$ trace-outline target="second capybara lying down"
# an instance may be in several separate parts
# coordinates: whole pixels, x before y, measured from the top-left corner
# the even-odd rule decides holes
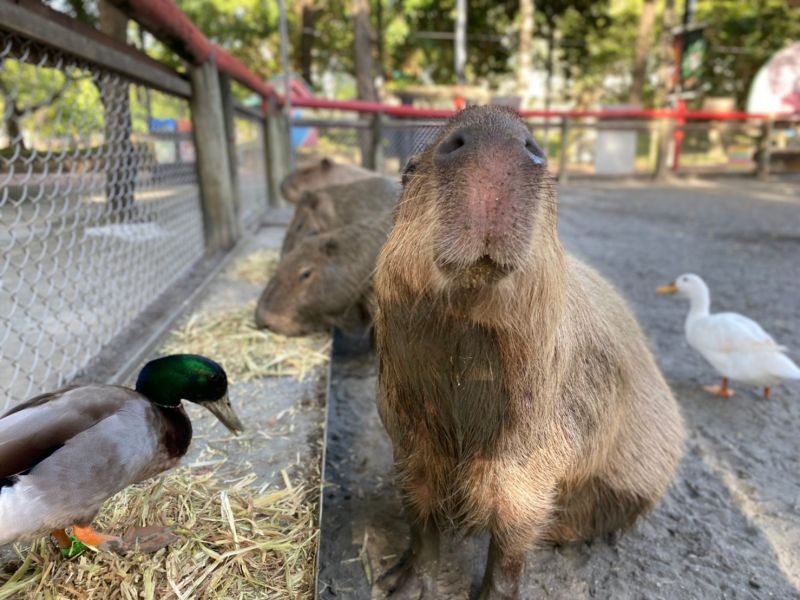
[[[390,178],[377,175],[345,184],[333,186],[313,191],[305,191],[296,205],[293,217],[287,228],[281,251],[282,257],[291,251],[302,239],[381,214],[394,207],[400,194],[400,183]]]
[[[379,255],[374,284],[378,308],[375,329],[379,360],[379,412],[393,446],[397,479],[411,523],[412,548],[380,581],[393,598],[435,598],[439,531],[452,528],[462,531],[488,530],[492,537],[480,598],[516,598],[526,551],[540,541],[578,541],[629,526],[656,504],[671,481],[682,452],[683,427],[679,409],[650,352],[645,339],[625,302],[596,272],[564,252],[557,237],[557,194],[542,152],[518,116],[507,108],[468,108],[452,118],[429,147],[409,163],[393,229]]]
[[[300,241],[294,249],[281,259],[276,271],[259,298],[255,313],[256,325],[287,336],[299,336],[336,327],[348,334],[359,335],[372,326],[372,277],[378,253],[391,227],[392,215],[389,210],[369,218]]]
[[[355,165],[340,163],[327,157],[321,159],[305,162],[300,165],[283,179],[280,185],[281,193],[288,202],[295,204],[299,201],[304,191],[311,191],[337,185],[348,183],[375,176],[375,172]]]

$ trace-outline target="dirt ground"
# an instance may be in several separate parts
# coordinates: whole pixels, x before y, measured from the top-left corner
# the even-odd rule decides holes
[[[689,304],[677,298],[657,296],[654,289],[687,271],[704,276],[712,292],[712,311],[729,310],[751,315],[800,360],[800,180],[760,183],[745,178],[657,185],[647,182],[576,182],[562,190],[561,238],[567,248],[599,269],[628,299],[683,410],[688,430],[685,456],[675,482],[658,508],[620,538],[564,547],[544,547],[530,552],[525,569],[522,598],[582,599],[800,598],[800,383],[781,385],[768,402],[760,399],[757,390],[735,386],[736,396],[727,400],[706,395],[699,386],[717,381],[714,371],[686,345],[682,326]],[[321,598],[370,598],[370,581],[381,574],[407,543],[407,532],[391,480],[391,450],[374,408],[375,361],[372,355],[349,356],[338,346],[332,369],[319,582]],[[467,598],[477,590],[485,557],[486,539],[455,540],[448,543],[440,586],[441,598]]]

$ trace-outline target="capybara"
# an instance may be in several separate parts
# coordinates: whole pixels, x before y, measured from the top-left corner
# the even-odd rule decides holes
[[[360,335],[372,325],[371,311],[372,277],[378,253],[392,225],[392,215],[389,210],[379,215],[303,240],[281,260],[275,273],[260,296],[255,313],[256,325],[287,336],[299,336],[318,331],[324,331],[334,326],[351,335]]]
[[[318,190],[304,192],[297,204],[293,217],[287,228],[282,247],[281,254],[283,256],[293,249],[300,240],[358,221],[367,219],[390,210],[395,206],[400,194],[400,185],[396,180],[381,176],[374,176],[346,184],[334,186]]]
[[[435,598],[439,531],[450,527],[463,531],[488,530],[492,536],[480,598],[516,598],[526,551],[537,542],[581,540],[628,526],[655,505],[670,483],[682,452],[683,428],[681,414],[636,322],[623,300],[596,272],[564,252],[557,236],[557,194],[542,151],[517,115],[508,108],[486,107],[462,110],[445,125],[433,143],[407,165],[395,223],[379,255],[374,281],[377,310],[375,331],[379,362],[379,413],[393,445],[397,481],[411,520],[412,546],[401,561],[381,577],[391,596]]]
[[[361,167],[337,162],[332,159],[326,157],[300,165],[283,179],[280,185],[281,194],[290,203],[297,203],[304,192],[347,183],[374,176],[375,172]]]

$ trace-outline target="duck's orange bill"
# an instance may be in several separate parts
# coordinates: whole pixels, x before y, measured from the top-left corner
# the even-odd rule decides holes
[[[674,294],[678,292],[678,289],[674,282],[668,285],[657,287],[657,293],[662,294]]]

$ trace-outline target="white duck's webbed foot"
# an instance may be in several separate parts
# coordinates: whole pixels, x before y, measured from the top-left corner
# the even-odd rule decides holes
[[[734,392],[729,388],[728,379],[726,378],[722,378],[721,384],[717,386],[703,386],[704,390],[713,395],[725,398],[729,398],[733,396]]]

